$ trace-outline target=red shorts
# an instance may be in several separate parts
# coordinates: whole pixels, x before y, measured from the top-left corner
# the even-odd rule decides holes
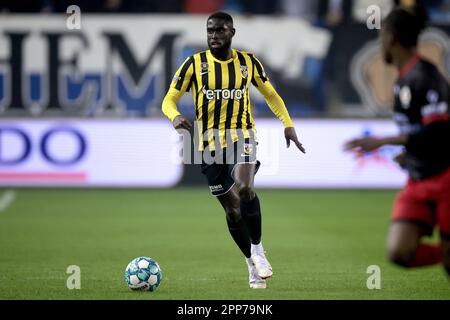
[[[441,234],[446,237],[450,237],[450,167],[448,169],[437,175],[421,180],[416,180],[409,179],[403,190],[398,194],[393,206],[392,221],[409,221],[418,223],[424,225],[427,234],[432,234],[435,224],[439,227]]]

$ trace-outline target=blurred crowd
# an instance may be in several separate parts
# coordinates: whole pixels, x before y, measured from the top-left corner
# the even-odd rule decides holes
[[[74,4],[79,6],[83,12],[98,13],[170,13],[207,14],[221,9],[229,12],[249,15],[254,14],[296,16],[305,19],[315,24],[326,26],[333,26],[354,21],[362,21],[367,17],[366,9],[375,2],[372,0],[0,0],[0,12],[7,13],[33,13],[37,12],[48,13],[65,12],[68,6]],[[450,22],[450,0],[423,0],[422,2],[428,10],[432,21],[443,22]],[[412,5],[418,0],[379,0],[375,3],[386,10],[397,4]]]

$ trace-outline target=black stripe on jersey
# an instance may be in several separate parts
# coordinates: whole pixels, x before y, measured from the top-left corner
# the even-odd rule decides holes
[[[239,111],[238,111],[236,127],[238,129],[242,129],[242,118],[244,110],[244,97],[241,97],[243,98],[239,100]],[[246,63],[246,61],[242,53],[238,51],[237,52],[238,56],[241,67],[243,66],[247,66]],[[240,90],[241,89],[247,87],[248,80],[248,76],[247,78],[243,79]]]
[[[193,71],[191,79],[191,83],[193,83],[195,95],[195,106],[197,106],[198,101],[199,91],[196,74],[195,59],[194,60],[193,67]],[[199,115],[198,109],[199,108],[195,107],[196,114],[196,118],[198,118],[198,113]]]
[[[234,101],[233,99],[229,99],[228,102],[227,108],[226,115],[225,129],[230,129],[231,127],[231,122],[232,118]],[[228,64],[229,84],[229,89],[231,90],[235,88],[235,66],[233,62],[232,62]]]
[[[214,62],[215,76],[215,89],[222,89],[222,74],[221,67],[220,63],[216,62]],[[220,120],[221,107],[222,101],[221,99],[216,99],[215,104],[214,113],[214,117],[213,128],[218,129]]]
[[[203,100],[201,105],[202,111],[202,141],[204,138],[203,133],[206,132],[208,125],[208,101],[205,101],[205,95],[203,95]],[[202,76],[202,90],[203,88],[207,89],[208,87],[208,72],[205,72]],[[207,63],[207,61],[206,52],[202,52],[201,54],[200,52],[200,58],[202,63]],[[206,140],[205,143],[205,148],[208,142]]]
[[[250,99],[247,99],[246,117],[246,128],[251,130],[252,126],[250,119]],[[255,79],[254,81],[254,76],[255,60],[253,56],[254,55],[249,54],[249,55],[251,58],[253,65],[252,80],[252,84],[256,86],[257,86]]]
[[[191,56],[183,65],[179,75],[179,79],[175,87],[177,90],[181,90],[184,80],[186,73],[188,69],[193,62],[194,60],[193,56]],[[190,84],[187,86],[190,87]]]
[[[258,87],[258,85],[255,79],[253,78],[252,77],[251,83],[256,87]],[[253,75],[255,71],[253,69]]]
[[[264,74],[262,66],[254,57],[252,54],[249,54],[249,55],[251,58],[253,65],[254,68],[255,66],[257,70],[259,75],[260,75],[262,82],[264,82],[268,80],[266,76],[264,76]],[[253,71],[252,84],[254,84],[256,87],[257,85],[257,84],[255,80],[255,74]]]
[[[252,128],[252,125],[250,119],[250,102],[249,104],[250,99],[247,99],[246,117],[246,128],[248,129]]]

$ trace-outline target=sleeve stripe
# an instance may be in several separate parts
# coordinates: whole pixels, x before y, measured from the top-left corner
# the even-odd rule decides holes
[[[230,99],[229,101],[228,99],[228,103],[226,111],[226,116],[225,129],[231,129],[231,124],[232,116],[233,112],[234,100]],[[228,64],[229,82],[229,88],[230,90],[235,88],[236,75],[235,71],[235,67],[234,63],[230,63]]]
[[[236,124],[236,129],[242,129],[242,119],[244,111],[244,99],[240,99],[239,102],[239,106]],[[246,62],[245,58],[241,52],[237,51],[238,56],[241,67],[244,66],[246,66]],[[241,89],[247,87],[248,81],[248,77],[244,80],[244,78],[241,85]]]
[[[215,104],[213,122],[213,128],[219,128],[219,124],[220,118],[221,113],[222,99],[216,99]],[[222,72],[220,63],[216,62],[214,62],[215,76],[215,88],[222,88]]]
[[[191,56],[188,61],[186,61],[182,67],[182,68],[179,75],[179,79],[175,87],[177,90],[181,90],[184,80],[186,73],[189,68],[193,62],[193,56]]]
[[[261,63],[252,55],[248,55],[250,56],[253,63],[255,65],[258,72],[263,82],[267,81],[267,77],[263,75],[263,69]]]

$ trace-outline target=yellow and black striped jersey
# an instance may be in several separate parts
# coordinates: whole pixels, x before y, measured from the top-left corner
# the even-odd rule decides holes
[[[172,121],[179,113],[176,104],[181,96],[187,91],[191,91],[195,103],[198,131],[198,137],[199,149],[203,151],[207,144],[212,151],[217,144],[216,140],[219,136],[221,148],[226,147],[226,134],[231,136],[233,141],[243,138],[255,137],[256,133],[250,102],[249,88],[250,82],[259,90],[275,114],[283,123],[287,127],[294,127],[283,101],[272,86],[262,64],[253,54],[233,49],[232,56],[229,60],[223,61],[215,58],[209,50],[195,54],[187,58],[176,73],[164,100],[162,108],[164,114]]]

